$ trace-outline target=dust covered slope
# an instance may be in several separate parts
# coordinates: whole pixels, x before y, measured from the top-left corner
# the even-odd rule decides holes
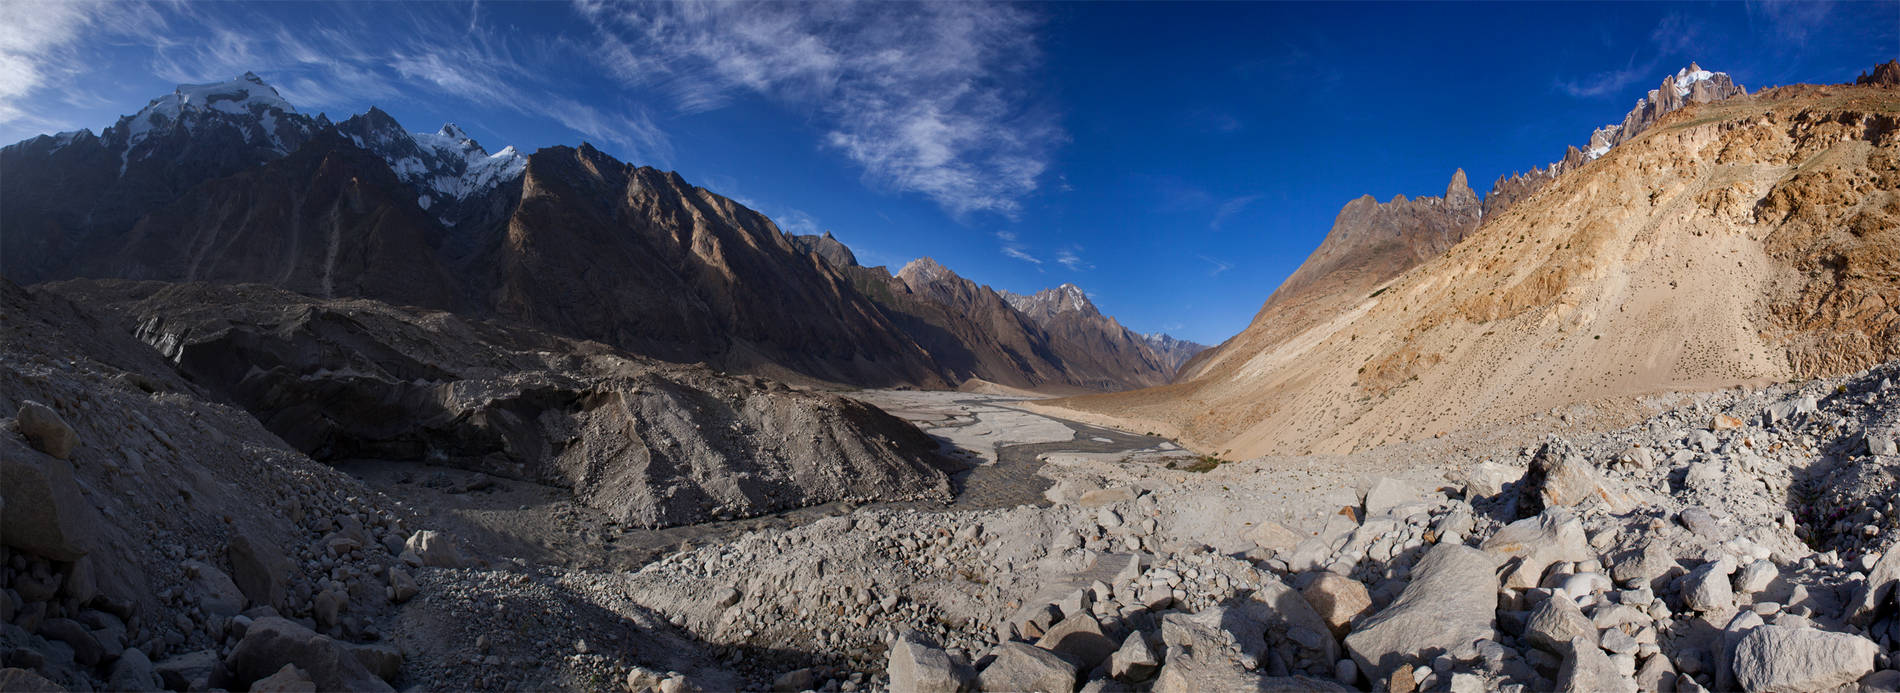
[[[1494,422],[1564,404],[1666,390],[1714,388],[1746,382],[1847,372],[1896,355],[1900,330],[1894,330],[1900,215],[1900,93],[1891,88],[1799,86],[1687,108],[1663,117],[1642,135],[1569,173],[1486,222],[1449,252],[1347,302],[1336,313],[1293,334],[1251,343],[1246,332],[1200,366],[1193,382],[1117,396],[1063,400],[1059,405],[1176,434],[1198,448],[1244,457],[1270,452],[1348,450]]]

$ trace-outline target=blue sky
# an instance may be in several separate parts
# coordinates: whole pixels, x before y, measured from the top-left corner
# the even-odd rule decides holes
[[[979,282],[1021,293],[1073,281],[1131,328],[1217,343],[1245,326],[1263,300],[1323,238],[1340,206],[1358,196],[1437,195],[1460,166],[1481,195],[1498,176],[1552,161],[1692,59],[1750,88],[1795,82],[1837,82],[1900,54],[1900,2],[1389,4],[1350,3],[1004,4],[973,3],[616,4],[590,0],[578,3],[0,3],[0,142],[83,127],[99,130],[180,82],[220,81],[255,70],[302,110],[339,119],[377,104],[415,131],[456,121],[491,150],[589,142],[625,160],[680,171],[688,180],[757,207],[792,232],[832,231],[869,264],[897,265],[926,254]]]

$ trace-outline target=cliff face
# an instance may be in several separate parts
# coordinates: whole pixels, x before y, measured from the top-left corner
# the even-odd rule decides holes
[[[1001,295],[1012,306],[1051,334],[1053,348],[1061,358],[1072,378],[1092,389],[1105,390],[1124,389],[1128,386],[1153,386],[1167,383],[1172,379],[1173,369],[1147,345],[1146,341],[1111,317],[1102,314],[1080,288],[1071,283],[1025,296],[1005,292]]]

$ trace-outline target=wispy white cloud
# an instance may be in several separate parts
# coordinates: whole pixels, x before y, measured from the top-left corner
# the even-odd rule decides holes
[[[1028,252],[1024,245],[1020,243],[1018,235],[1010,231],[996,231],[995,235],[1001,243],[1001,250],[1005,256],[1039,265],[1044,262]]]
[[[802,112],[824,130],[823,143],[862,167],[872,184],[923,195],[957,216],[986,210],[1014,217],[1024,199],[1037,189],[1052,149],[1064,139],[1053,115],[1036,101],[1024,77],[1040,58],[1033,30],[1038,20],[1023,8],[991,3],[882,3],[860,0],[820,3],[614,3],[580,0],[579,11],[603,26],[598,47],[589,54],[622,83],[667,95],[682,113],[714,109],[748,93],[764,96]]]
[[[1198,258],[1210,264],[1211,268],[1208,276],[1212,277],[1220,274],[1233,268],[1231,263],[1220,260],[1204,255],[1197,255]]]
[[[1094,268],[1092,264],[1086,262],[1078,253],[1082,249],[1078,246],[1072,248],[1059,250],[1056,254],[1055,259],[1057,263],[1062,265],[1072,271],[1081,271]]]
[[[35,124],[31,110],[44,110],[51,92],[67,103],[98,99],[76,75],[123,57],[106,54],[106,49],[144,48],[144,68],[154,77],[176,83],[220,81],[251,70],[260,74],[301,110],[352,113],[399,99],[450,97],[478,107],[504,109],[557,123],[591,140],[620,147],[626,157],[664,165],[672,156],[671,142],[642,105],[610,99],[585,104],[571,97],[557,65],[585,59],[576,49],[550,37],[530,37],[488,25],[478,5],[333,5],[315,26],[293,25],[256,7],[233,3],[49,2],[0,2],[0,130],[11,132]],[[411,124],[430,130],[433,124]]]
[[[1231,198],[1222,202],[1216,209],[1209,225],[1209,229],[1217,231],[1231,218],[1242,211],[1248,206],[1262,197],[1259,193]]]

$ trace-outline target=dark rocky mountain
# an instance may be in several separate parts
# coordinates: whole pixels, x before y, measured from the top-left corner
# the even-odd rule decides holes
[[[1141,386],[1166,385],[1174,376],[1173,370],[1146,343],[1141,336],[1126,328],[1113,318],[1102,314],[1079,287],[1067,283],[1026,296],[1005,291],[1000,294],[1010,305],[1049,332],[1071,374],[1083,382],[1100,384],[1092,389],[1111,390],[1120,388],[1105,386],[1117,382],[1132,382]]]
[[[432,133],[410,131],[376,107],[338,123],[300,113],[253,73],[228,82],[182,86],[96,136],[86,131],[30,139],[0,151],[0,223],[6,230],[0,273],[26,283],[83,277],[269,284],[317,298],[361,297],[516,322],[662,359],[798,380],[873,386],[948,387],[976,379],[1014,387],[1066,391],[1124,389],[1167,382],[1175,366],[1086,301],[1024,315],[998,294],[927,262],[899,275],[859,265],[850,250],[831,236],[792,237],[766,217],[667,172],[620,162],[590,146],[549,148],[525,156],[508,147],[492,154],[451,123]]]
[[[1164,333],[1140,333],[1141,338],[1171,372],[1177,372],[1194,357],[1212,347],[1190,341],[1178,339]]]
[[[96,136],[83,132],[30,139],[0,151],[0,225],[6,228],[3,273],[25,282],[77,277],[114,277],[176,281],[265,282],[317,297],[358,296],[519,320],[563,334],[602,341],[665,359],[795,378],[869,385],[947,386],[941,367],[826,263],[812,261],[765,217],[670,174],[617,161],[589,146],[552,148],[524,157],[509,149],[491,155],[452,124],[433,134],[408,132],[378,109],[337,124],[301,115],[253,74],[224,84],[183,86]]]

